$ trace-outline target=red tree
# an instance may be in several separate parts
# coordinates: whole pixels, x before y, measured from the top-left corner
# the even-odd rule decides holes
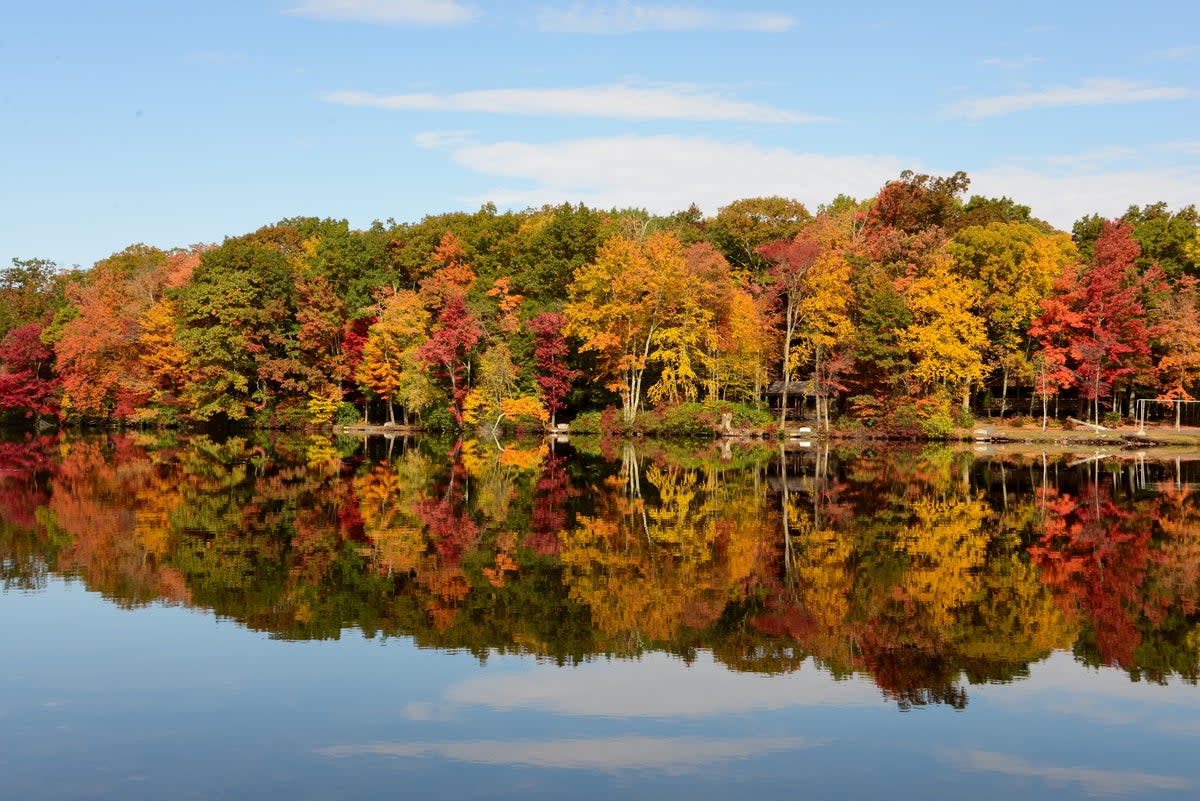
[[[0,409],[24,409],[27,417],[56,414],[56,410],[53,398],[58,382],[51,369],[52,350],[41,341],[42,326],[37,323],[30,323],[10,330],[0,344]]]
[[[451,398],[450,411],[461,425],[463,403],[468,391],[468,373],[470,352],[483,336],[483,331],[476,318],[467,309],[461,295],[450,295],[439,314],[429,339],[418,349],[418,357],[424,362],[434,368],[441,378],[449,382]]]
[[[543,403],[550,416],[550,422],[553,427],[556,412],[564,407],[563,401],[571,387],[571,383],[581,373],[568,367],[565,361],[568,350],[565,338],[562,332],[566,321],[564,316],[557,312],[543,312],[528,320],[527,327],[535,338],[533,351],[534,359],[535,381],[541,389]]]
[[[1128,225],[1107,221],[1094,249],[1094,263],[1088,268],[1068,269],[1057,284],[1055,294],[1043,302],[1043,314],[1031,325],[1030,335],[1039,339],[1042,349],[1063,372],[1069,375],[1092,404],[1094,420],[1099,423],[1100,399],[1108,394],[1115,382],[1151,372],[1149,340],[1155,332],[1149,322],[1143,299],[1147,294],[1164,289],[1161,271],[1155,266],[1140,276],[1134,264],[1141,251]]]

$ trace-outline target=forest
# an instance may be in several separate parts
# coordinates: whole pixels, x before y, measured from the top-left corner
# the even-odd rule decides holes
[[[364,231],[334,219],[292,218],[213,244],[165,250],[137,243],[86,268],[63,269],[45,258],[15,259],[0,274],[0,412],[9,423],[122,427],[236,425],[271,428],[387,421],[443,431],[487,424],[492,431],[569,420],[582,431],[710,430],[724,414],[745,425],[780,425],[789,406],[819,427],[939,437],[981,415],[1047,420],[1073,415],[1110,424],[1133,414],[1133,399],[1192,400],[1200,382],[1200,216],[1195,207],[1133,206],[1119,219],[1084,216],[1067,232],[1056,230],[1015,200],[971,195],[968,175],[932,176],[905,172],[864,201],[841,195],[812,212],[798,201],[773,196],[738,200],[707,217],[696,207],[664,217],[636,209],[601,210],[575,205],[429,216],[416,223],[377,222]]]

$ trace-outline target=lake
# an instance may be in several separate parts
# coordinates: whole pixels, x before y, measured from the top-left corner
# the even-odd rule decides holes
[[[283,436],[48,436],[0,441],[0,797],[17,799],[161,799],[590,798],[1195,799],[1200,786],[1200,463],[1184,455],[992,453],[959,446],[871,447],[572,442],[512,444],[501,453],[481,443]]]

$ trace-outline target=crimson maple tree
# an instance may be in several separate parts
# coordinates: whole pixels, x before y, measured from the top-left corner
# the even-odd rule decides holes
[[[450,295],[439,314],[429,338],[418,350],[418,358],[433,368],[442,380],[448,381],[450,392],[450,410],[456,421],[461,424],[463,417],[463,404],[469,389],[468,377],[470,352],[483,336],[483,330],[475,316],[467,309],[463,297],[459,295]]]
[[[41,339],[42,325],[35,322],[12,328],[0,343],[0,409],[24,410],[25,416],[30,417],[56,414],[57,407],[53,397],[60,383],[51,370],[52,350]]]
[[[1059,383],[1073,382],[1091,403],[1094,421],[1099,424],[1101,398],[1106,396],[1116,382],[1152,372],[1150,361],[1150,337],[1158,331],[1149,321],[1144,298],[1165,288],[1161,271],[1154,266],[1140,275],[1135,265],[1140,249],[1127,224],[1107,221],[1094,247],[1094,263],[1089,266],[1068,267],[1055,286],[1055,294],[1043,301],[1041,316],[1031,325],[1031,335],[1039,341],[1047,362],[1054,365]]]
[[[550,417],[550,424],[554,425],[556,412],[564,408],[564,400],[571,387],[572,381],[580,375],[579,371],[569,368],[565,360],[568,350],[563,330],[566,323],[565,316],[557,312],[543,312],[528,320],[527,327],[534,336],[534,378],[541,390],[543,404]]]

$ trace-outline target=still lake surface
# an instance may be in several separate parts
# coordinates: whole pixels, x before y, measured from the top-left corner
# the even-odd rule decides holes
[[[18,799],[694,798],[1195,799],[1200,792],[1200,461],[985,453],[941,446],[870,450],[602,443],[511,446],[502,455],[475,443],[297,438],[135,437],[46,437],[0,442],[0,797]]]

